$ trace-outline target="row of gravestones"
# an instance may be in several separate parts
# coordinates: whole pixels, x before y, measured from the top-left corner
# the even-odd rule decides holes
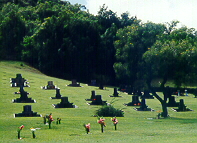
[[[175,88],[167,86],[165,88],[165,92],[170,92],[170,94],[180,96],[188,96],[188,93],[192,94],[196,97],[194,98],[197,98],[197,88]],[[121,85],[118,90],[122,92],[125,92],[129,94],[134,94],[138,95],[138,94],[140,95],[141,94],[140,89],[141,88],[136,88],[131,86],[125,85]],[[156,92],[163,92],[163,89],[159,87],[152,87],[152,89]]]
[[[153,111],[153,109],[147,107],[145,99],[154,99],[154,97],[147,91],[146,90],[142,96],[142,93],[140,92],[138,92],[140,96],[132,96],[132,102],[131,102],[127,104],[124,105],[129,106],[140,106],[140,108],[133,108],[136,109],[138,111]],[[175,99],[175,97],[170,94],[166,97],[169,98],[169,102],[167,103],[167,107],[178,107],[178,109],[172,109],[178,112],[181,111],[192,111],[191,109],[187,108],[186,107],[184,103],[184,100],[182,99],[180,99],[180,102],[176,102]],[[106,101],[102,101],[101,95],[96,95],[94,90],[93,92],[92,90],[92,94],[90,99],[86,99],[86,101],[91,101],[93,102],[88,105],[106,105]],[[112,96],[111,94],[110,97],[121,97],[117,91],[117,88],[114,88],[114,92]],[[57,97],[61,97],[59,96],[58,95],[60,95],[59,90],[59,88],[56,93],[56,99]],[[141,97],[141,102],[139,101],[139,97]]]
[[[22,87],[30,87],[28,84],[27,80],[23,78],[21,74],[16,74],[16,78],[11,78],[10,80],[12,88],[13,87],[20,87],[19,92],[15,92],[15,94],[19,94],[21,95],[20,98],[14,99],[13,98],[13,103],[34,103],[37,101],[30,99],[32,98],[28,98],[28,92],[24,91],[24,88]],[[60,91],[61,90],[54,85],[53,86],[53,81],[48,81],[48,85],[47,86],[43,86],[42,89],[56,89],[56,97],[51,97],[51,99],[61,99],[61,102],[58,104],[54,104],[52,105],[56,108],[76,108],[77,106],[72,103],[69,103],[68,98],[69,97],[61,97]],[[23,112],[21,113],[15,114],[15,117],[38,117],[41,116],[36,113],[38,112],[33,112],[31,106],[32,105],[25,105],[23,108]],[[96,98],[92,99],[92,103],[89,104],[91,105],[103,105],[107,102],[106,101],[102,101],[101,95],[95,95],[95,97]],[[72,83],[67,86],[71,86],[76,87],[81,87],[79,83],[76,82],[76,80],[72,80]],[[90,85],[88,86],[95,86],[97,85],[95,80],[92,80]],[[101,85],[100,84],[99,89],[103,89],[103,86]]]
[[[150,111],[153,109],[147,108],[147,107],[145,103],[145,99],[151,99],[155,98],[153,96],[149,94],[149,91],[145,90],[143,96],[142,93],[139,89],[132,88],[127,86],[128,87],[121,87],[120,86],[119,91],[127,92],[129,94],[133,95],[132,100],[133,101],[125,105],[130,106],[137,106],[141,105],[140,108],[136,108],[136,110],[143,111]],[[168,87],[165,88],[164,95],[164,100],[165,100],[169,99],[167,105],[167,107],[178,107],[178,109],[176,109],[172,108],[173,111],[181,112],[182,111],[194,111],[186,107],[183,99],[180,99],[180,102],[176,102],[175,99],[175,97],[171,95],[176,95],[183,96],[184,94],[179,90],[176,92],[173,91],[176,89]],[[196,95],[197,94],[197,90],[195,89],[191,90],[190,88],[189,90],[190,92],[192,92],[196,91]],[[188,96],[188,90],[186,90],[185,91],[185,96]],[[142,101],[140,103],[139,98],[140,96],[142,99]]]
[[[57,88],[54,84],[53,86],[53,81],[48,81],[48,85],[47,86],[43,86],[42,89],[47,89],[45,90],[50,89],[56,89]],[[91,80],[91,83],[87,85],[90,86],[99,86],[99,89],[103,89],[104,88],[103,84],[98,84],[97,85],[96,80]],[[82,87],[79,85],[81,84],[77,82],[76,79],[73,79],[71,84],[70,84],[66,86],[78,87]]]
[[[22,78],[22,75],[20,74],[16,74],[16,78],[12,78],[10,79],[11,87],[20,87],[19,92],[15,92],[15,94],[20,94],[20,98],[14,99],[11,101],[14,103],[34,103],[37,101],[30,99],[32,98],[28,98],[28,94],[29,94],[28,92],[24,91],[24,87],[31,87],[27,84],[29,84],[26,79]],[[31,105],[27,105],[23,106],[23,111],[22,113],[14,114],[14,117],[41,117],[41,115],[39,114],[36,113],[38,112],[33,112],[32,109]]]
[[[34,103],[37,101],[30,99],[32,98],[28,98],[28,94],[23,88],[24,86],[28,87],[27,82],[28,81],[24,79],[21,74],[17,74],[16,77],[11,79],[12,87],[16,87],[20,86],[20,88],[19,92],[21,96],[22,97],[13,100],[14,103]],[[154,109],[148,108],[148,107],[145,102],[145,99],[153,99],[155,98],[146,91],[143,96],[142,96],[141,92],[137,92],[138,96],[132,96],[132,102],[124,105],[129,106],[140,106],[140,108],[134,108],[138,111],[151,111]],[[77,106],[72,103],[69,103],[68,98],[69,97],[61,97],[60,90],[60,89],[55,86],[54,86],[52,81],[49,81],[47,86],[43,87],[43,89],[56,89],[56,97],[50,97],[53,99],[61,99],[61,102],[58,104],[54,104],[52,105],[56,108],[76,108]],[[180,108],[176,110],[179,111],[188,111],[188,109],[184,104],[183,98],[182,100],[181,98],[180,103],[176,103],[174,98],[173,97],[175,96],[170,96],[168,106],[171,107],[178,107]],[[92,94],[90,99],[86,99],[86,101],[91,101],[93,102],[88,105],[106,105],[106,101],[102,101],[102,96],[100,95],[95,95],[95,91],[92,91]],[[34,114],[32,110],[31,112],[31,105],[27,105],[23,107],[25,108],[24,109],[23,113],[19,113],[17,116],[15,113],[15,117],[25,115],[23,116],[37,116],[35,112],[35,115]],[[77,83],[75,79],[69,86],[81,87],[79,86],[81,85]],[[117,88],[114,88],[114,91],[113,96],[109,96],[112,97],[122,97],[118,95]],[[140,95],[142,99],[140,103],[138,98]],[[12,86],[15,85],[17,86]]]

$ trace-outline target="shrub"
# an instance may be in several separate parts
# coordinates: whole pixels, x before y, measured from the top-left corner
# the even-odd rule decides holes
[[[124,117],[124,113],[121,109],[117,109],[110,105],[111,106],[105,106],[107,105],[104,106],[96,111],[96,115],[106,117],[115,117],[113,116],[120,117]]]

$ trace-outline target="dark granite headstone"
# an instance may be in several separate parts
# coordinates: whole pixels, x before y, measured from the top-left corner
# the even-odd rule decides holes
[[[92,95],[91,93],[91,98],[92,100],[96,98],[96,96],[95,91],[91,91]]]
[[[122,92],[126,92],[126,90],[127,86],[125,85],[120,85],[119,89],[118,90]]]
[[[96,80],[91,80],[91,83],[87,85],[90,86],[97,86]]]
[[[117,88],[114,88],[114,92],[113,95],[114,97],[118,97],[119,93],[117,92]]]
[[[106,105],[106,101],[102,101],[102,96],[101,95],[97,95],[96,94],[95,99],[92,100],[92,104],[91,102],[90,105]]]
[[[61,98],[60,89],[58,87],[56,90],[56,98]]]
[[[95,91],[93,91],[95,90],[91,91],[91,95],[90,99],[84,99],[87,101],[93,101],[96,97]]]
[[[21,77],[23,76],[20,74],[16,74],[16,78],[11,78],[11,79],[10,83],[11,81],[11,86],[14,87],[19,87],[23,86],[28,87],[27,83],[28,84],[27,82],[28,81]]]
[[[179,111],[186,111],[188,109],[186,107],[188,106],[185,106],[184,101],[183,99],[180,99],[180,102],[178,107]]]
[[[181,98],[179,104],[178,109],[173,109],[174,111],[179,112],[190,111],[194,111],[188,108],[185,108],[188,106],[185,106],[183,98],[182,100]]]
[[[25,92],[24,89],[24,87],[22,85],[19,90],[19,92],[15,92],[15,94],[19,94],[23,92]],[[28,92],[27,94],[29,94]]]
[[[147,107],[146,102],[144,98],[143,100],[142,98],[141,103],[140,109],[146,111],[148,106]]]
[[[15,99],[14,98],[13,103],[35,103],[35,100],[32,100],[32,98],[28,98],[28,93],[26,91],[22,90],[21,90],[20,94],[20,98]]]
[[[32,105],[26,105],[24,106],[23,107],[23,112],[21,113],[15,114],[15,117],[40,117],[42,116],[36,113],[38,112],[33,112],[31,106]]]
[[[114,91],[112,96],[110,95],[108,96],[113,97],[122,97],[120,96],[119,95],[119,94],[116,87],[115,89],[114,87]]]
[[[175,97],[173,96],[172,95],[169,99],[169,102],[167,103],[167,107],[178,107],[179,105],[180,104],[175,101]]]
[[[146,104],[145,98],[143,98],[142,97],[141,102],[140,108],[134,108],[135,110],[140,111],[155,111],[153,109],[149,108],[148,107]]]
[[[99,89],[102,89],[103,91],[104,87],[104,86],[101,82],[99,85]]]
[[[47,89],[55,89],[55,84],[54,86],[53,81],[48,81]]]
[[[76,108],[75,104],[74,106],[72,102],[71,104],[68,100],[68,97],[61,97],[61,102],[57,104],[52,105],[56,108]]]
[[[53,81],[48,81],[47,86],[43,86],[42,89],[48,90],[49,89],[56,89],[56,87],[53,83]]]
[[[78,84],[76,80],[77,79],[73,79],[71,84],[67,85],[70,86],[77,87],[81,87],[79,82]]]
[[[56,96],[55,97],[51,97],[51,99],[61,99],[62,95],[60,93],[60,88],[56,88]]]
[[[24,89],[24,87],[22,85],[19,90],[20,93],[25,92]]]
[[[140,106],[141,104],[141,102],[139,100],[139,96],[133,95],[132,98],[132,102],[131,102],[127,104],[124,105],[128,106]]]

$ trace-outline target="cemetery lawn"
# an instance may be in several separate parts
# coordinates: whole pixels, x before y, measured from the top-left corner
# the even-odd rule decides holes
[[[147,111],[135,111],[132,106],[127,107],[122,104],[131,102],[132,95],[128,95],[124,93],[120,93],[120,97],[114,98],[108,96],[113,94],[113,87],[108,87],[104,90],[101,90],[94,86],[88,86],[84,83],[79,84],[83,87],[73,87],[65,86],[71,83],[71,81],[50,77],[29,66],[24,63],[11,61],[0,61],[0,138],[1,138],[0,142],[7,143],[24,142],[55,143],[61,143],[65,142],[72,143],[105,143],[127,143],[131,142],[140,143],[181,143],[186,142],[188,143],[197,141],[197,98],[190,94],[188,97],[175,97],[178,103],[180,99],[184,99],[185,106],[195,111],[183,112],[176,112],[172,111],[170,106],[168,109],[170,117],[167,119],[155,119],[156,115],[161,111],[161,107],[160,102],[156,99],[147,99],[146,103],[149,108],[153,108],[155,111],[151,112]],[[124,112],[124,117],[116,117],[119,121],[116,132],[115,130],[110,117],[106,117],[106,126],[103,133],[101,133],[99,124],[97,122],[97,117],[93,117],[95,111],[101,107],[93,105],[89,106],[85,100],[90,98],[92,89],[96,91],[96,95],[102,95],[102,99],[109,103],[113,100],[115,100],[112,105],[116,108],[122,109]],[[29,97],[36,100],[36,103],[12,103],[12,99],[20,98],[20,95],[13,93],[19,91],[19,87],[10,87],[10,78],[15,78],[18,73],[22,74],[22,77],[28,80],[30,87],[25,87],[24,90],[30,93]],[[52,104],[56,104],[60,102],[60,99],[50,99],[50,97],[55,97],[55,90],[44,90],[40,87],[47,85],[47,81],[53,81],[60,89],[61,96],[67,96],[69,101],[70,102],[79,107],[80,108],[67,108],[57,109],[53,108]],[[52,113],[54,120],[52,123],[52,129],[49,129],[48,126],[43,124],[43,117],[20,117],[14,118],[14,113],[22,113],[24,105],[32,105],[32,111],[42,115]],[[26,126],[21,132],[22,141],[17,139],[17,128],[22,125]],[[85,130],[83,126],[84,123],[91,123],[91,134],[86,134]],[[30,127],[41,128],[35,132],[36,138],[32,138]],[[57,125],[55,122],[58,117],[62,119],[61,124]]]

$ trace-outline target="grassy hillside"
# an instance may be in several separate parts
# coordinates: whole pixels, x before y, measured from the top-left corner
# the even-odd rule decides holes
[[[117,131],[115,131],[112,123],[109,118],[106,118],[106,122],[107,126],[104,133],[101,133],[100,128],[97,122],[97,117],[92,117],[97,109],[102,106],[91,106],[87,105],[85,99],[90,98],[92,89],[96,91],[96,95],[102,95],[103,100],[110,102],[114,99],[109,97],[113,92],[113,88],[107,86],[106,90],[99,90],[98,87],[87,86],[86,84],[81,83],[82,87],[71,87],[65,86],[71,83],[71,81],[64,80],[47,76],[23,63],[20,62],[0,61],[0,111],[0,135],[1,139],[0,142],[12,143],[17,142],[38,142],[42,143],[49,142],[47,143],[75,142],[79,143],[84,142],[90,143],[99,142],[99,143],[106,142],[110,143],[115,142],[133,142],[140,143],[144,142],[149,143],[159,142],[164,143],[169,143],[196,142],[197,122],[196,116],[197,106],[197,100],[192,94],[188,97],[177,97],[176,100],[184,99],[186,106],[194,110],[189,112],[174,112],[169,107],[169,113],[171,117],[167,119],[154,119],[161,109],[161,105],[157,99],[147,99],[145,103],[156,111],[152,112],[136,111],[131,107],[127,107],[122,104],[131,102],[131,95],[121,93],[122,98],[116,98],[113,106],[117,108],[123,109],[125,113],[125,117],[118,118],[119,122]],[[20,97],[21,96],[13,93],[19,90],[18,88],[10,86],[10,78],[15,78],[17,73],[22,74],[23,78],[28,79],[30,87],[25,87],[24,90],[30,93],[29,97],[36,100],[36,103],[11,103],[12,100]],[[13,113],[22,113],[24,105],[32,105],[32,110],[42,115],[53,113],[53,117],[56,121],[57,116],[58,117],[62,118],[61,124],[57,125],[52,121],[52,129],[48,129],[48,126],[44,125],[42,117],[22,117],[14,118]],[[60,92],[62,96],[68,96],[68,100],[78,106],[80,108],[64,109],[55,109],[52,105],[60,102],[60,99],[49,99],[55,96],[55,90],[45,90],[41,89],[41,86],[47,85],[47,81],[52,81],[61,89]],[[22,123],[25,127],[21,133],[22,140],[17,140],[17,129]],[[83,125],[85,123],[91,123],[91,134],[86,134]],[[36,131],[36,139],[33,140],[30,129],[32,127],[42,129]]]

